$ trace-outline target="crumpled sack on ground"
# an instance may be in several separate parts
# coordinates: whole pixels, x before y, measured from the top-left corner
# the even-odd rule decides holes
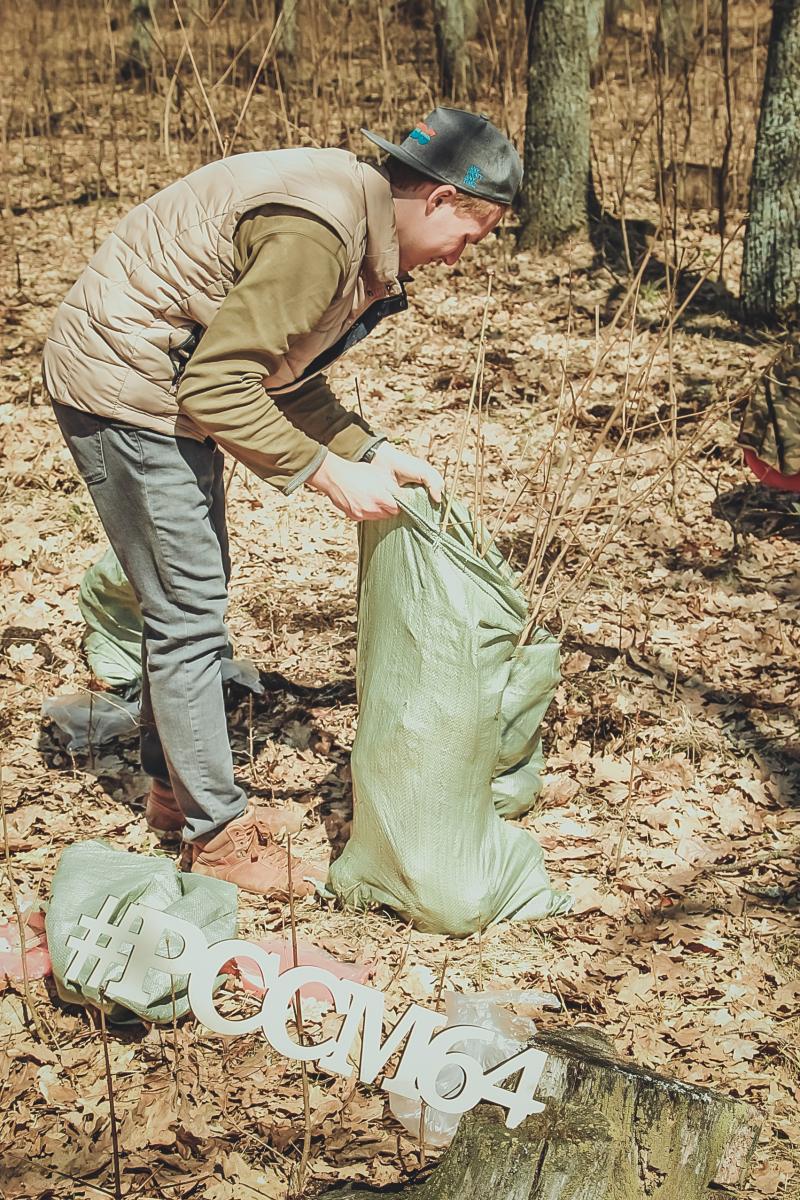
[[[138,697],[128,698],[112,693],[87,691],[46,698],[42,704],[42,718],[53,723],[57,737],[67,751],[76,752],[99,747],[117,738],[127,737],[139,731],[140,701]],[[232,681],[259,695],[264,691],[254,664],[248,659],[223,659],[221,666],[223,683]]]
[[[44,700],[42,706],[42,718],[53,723],[58,739],[67,751],[75,752],[98,747],[120,737],[126,737],[138,732],[140,704],[138,699],[127,700],[120,696],[106,693],[88,691],[82,693],[51,697]]]
[[[549,993],[516,990],[508,992],[444,993],[447,1026],[474,1025],[495,1031],[497,1036],[491,1043],[466,1039],[457,1048],[476,1060],[485,1072],[526,1048],[534,1038],[536,1027],[532,1020],[509,1012],[505,1005],[520,1002],[559,1009],[561,1005],[557,997]],[[412,1098],[389,1092],[389,1107],[395,1117],[416,1140],[422,1132],[425,1146],[437,1148],[449,1145],[456,1131],[462,1114],[445,1112],[426,1106],[423,1117],[420,1097]],[[437,1078],[436,1088],[442,1098],[458,1094],[463,1083],[463,1073],[458,1066],[445,1066]],[[420,1132],[420,1119],[424,1126]]]
[[[47,698],[42,704],[42,718],[52,722],[60,741],[69,752],[83,751],[138,732],[140,707],[142,619],[138,600],[113,550],[109,549],[98,562],[87,568],[80,587],[79,606],[85,621],[84,648],[94,677],[112,689],[112,693],[90,691]],[[250,659],[222,658],[221,669],[223,683],[234,683],[257,695],[264,692],[257,667]]]
[[[90,566],[85,573],[80,586],[79,607],[86,625],[83,644],[89,665],[95,678],[128,696],[138,691],[141,684],[141,653],[142,619],[138,600],[113,549],[109,548],[99,561]],[[249,659],[237,659],[232,657],[222,658],[222,683],[233,682],[259,695],[264,693],[256,665]]]
[[[455,502],[446,534],[442,532],[443,506],[433,506],[424,488],[403,488],[400,516],[361,524],[357,672],[359,717],[351,764],[354,793],[353,836],[331,868],[326,887],[349,906],[386,905],[422,930],[464,936],[502,919],[531,919],[568,911],[571,898],[551,888],[540,847],[529,832],[500,819],[529,811],[539,791],[542,762],[539,726],[559,680],[559,645],[549,632],[535,628],[527,645],[518,644],[528,616],[526,598],[495,547],[482,557],[473,551],[473,524],[467,508]]]
[[[156,1023],[166,1023],[189,1012],[187,993],[188,976],[173,976],[156,970],[148,971],[140,999],[127,999],[124,1006],[103,995],[105,986],[120,979],[124,964],[109,962],[92,983],[88,982],[97,962],[94,956],[70,969],[75,949],[67,945],[69,936],[90,937],[78,922],[81,915],[97,917],[109,895],[116,900],[111,923],[121,924],[131,903],[139,902],[191,922],[202,931],[208,944],[237,936],[237,889],[234,884],[208,877],[179,872],[170,858],[117,851],[98,839],[72,844],[62,852],[52,884],[46,919],[47,938],[55,983],[62,1001],[103,1008],[111,1021],[123,1023],[135,1016]],[[175,954],[181,950],[182,939],[175,934]]]
[[[78,604],[86,625],[83,646],[91,669],[96,678],[119,690],[138,690],[141,678],[141,649],[142,621],[138,600],[113,549],[109,548],[99,561],[87,569],[81,581]]]

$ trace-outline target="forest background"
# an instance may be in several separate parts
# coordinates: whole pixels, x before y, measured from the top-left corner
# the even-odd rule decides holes
[[[529,587],[534,614],[563,638],[564,678],[546,725],[548,774],[541,813],[525,820],[542,842],[553,878],[576,896],[574,915],[534,927],[500,926],[462,943],[410,931],[382,912],[360,917],[306,903],[297,906],[299,934],[342,958],[372,962],[393,1012],[412,999],[432,1006],[443,989],[542,987],[559,995],[563,1011],[532,1013],[543,1028],[591,1022],[636,1063],[752,1101],[766,1120],[748,1196],[798,1197],[798,727],[798,559],[791,541],[737,537],[709,511],[714,498],[743,479],[736,428],[781,344],[778,330],[739,321],[738,298],[745,215],[772,14],[768,3],[541,5],[557,43],[575,51],[581,74],[563,102],[583,110],[593,196],[569,187],[575,228],[547,229],[548,204],[522,210],[454,269],[419,272],[409,309],[334,370],[341,398],[454,477],[464,430],[459,483]],[[77,585],[106,543],[41,394],[40,347],[55,306],[122,212],[174,178],[223,153],[291,145],[334,145],[367,155],[362,125],[396,141],[441,100],[481,110],[525,146],[529,34],[536,14],[510,2],[463,5],[422,0],[301,0],[283,10],[268,0],[2,2],[0,420],[4,454],[0,676],[3,680],[4,920],[18,903],[45,900],[60,851],[77,838],[99,836],[144,853],[157,848],[142,819],[144,787],[132,741],[69,756],[39,717],[44,697],[95,687],[82,656]],[[336,1179],[399,1182],[437,1157],[395,1123],[377,1090],[315,1076],[305,1117],[298,1071],[250,1037],[221,1045],[192,1025],[106,1035],[117,1118],[112,1130],[98,1016],[60,1003],[46,980],[31,985],[39,1029],[19,985],[0,993],[0,1135],[3,1197],[115,1195],[113,1132],[124,1195],[228,1197],[311,1193]],[[348,758],[356,717],[353,683],[356,549],[353,529],[309,492],[286,500],[238,470],[227,487],[234,558],[230,621],[238,651],[254,658],[268,687],[263,698],[231,697],[235,762],[251,793],[283,807],[301,826],[295,843],[319,859],[346,839],[350,812]],[[286,929],[286,905],[242,905],[245,937]],[[477,369],[477,401],[464,425]]]

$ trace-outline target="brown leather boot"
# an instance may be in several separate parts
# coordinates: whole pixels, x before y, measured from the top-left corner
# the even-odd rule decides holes
[[[192,856],[191,870],[195,873],[232,882],[245,891],[267,896],[289,897],[287,851],[270,839],[268,831],[259,823],[256,808],[250,807],[239,817],[230,822],[218,832],[204,839],[199,839],[187,846]],[[315,865],[309,866],[292,857],[292,890],[297,898],[313,893],[316,882],[324,882],[324,872]]]
[[[172,787],[155,778],[151,782],[150,790],[145,805],[145,817],[148,827],[154,832],[162,836],[175,835],[179,834],[185,822],[183,814],[177,802]]]

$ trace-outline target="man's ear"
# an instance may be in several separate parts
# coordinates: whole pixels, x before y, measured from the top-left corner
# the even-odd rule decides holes
[[[457,189],[451,184],[439,184],[428,195],[426,199],[426,215],[428,215],[442,204],[450,201],[457,193]]]

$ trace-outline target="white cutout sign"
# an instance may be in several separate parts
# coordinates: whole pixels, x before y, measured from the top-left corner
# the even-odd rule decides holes
[[[384,994],[380,990],[338,977],[321,967],[297,966],[280,972],[280,956],[243,939],[227,939],[208,945],[202,932],[193,923],[135,902],[115,921],[121,901],[109,896],[97,917],[82,915],[78,923],[86,932],[84,937],[70,936],[67,945],[75,951],[65,972],[66,982],[76,982],[85,963],[95,960],[85,984],[100,987],[110,967],[117,978],[105,983],[103,995],[122,1004],[145,996],[145,980],[150,970],[188,978],[188,1002],[195,1017],[210,1030],[230,1037],[262,1030],[271,1047],[289,1059],[313,1062],[326,1072],[351,1078],[355,1066],[360,1082],[374,1084],[394,1054],[402,1049],[395,1073],[379,1083],[384,1091],[423,1101],[431,1108],[456,1115],[465,1112],[484,1099],[507,1109],[506,1125],[512,1128],[545,1106],[532,1098],[548,1056],[531,1046],[485,1072],[477,1060],[458,1046],[468,1041],[493,1042],[496,1031],[475,1025],[447,1025],[446,1017],[412,1002],[384,1037]],[[266,992],[259,1012],[236,1020],[221,1015],[214,1004],[214,989],[222,967],[232,958],[247,958],[257,965]],[[303,1046],[289,1034],[293,998],[300,988],[312,982],[329,991],[336,1012],[344,1017],[337,1036]],[[436,1086],[445,1067],[460,1068],[460,1086],[443,1097]],[[500,1086],[519,1074],[516,1088]]]

